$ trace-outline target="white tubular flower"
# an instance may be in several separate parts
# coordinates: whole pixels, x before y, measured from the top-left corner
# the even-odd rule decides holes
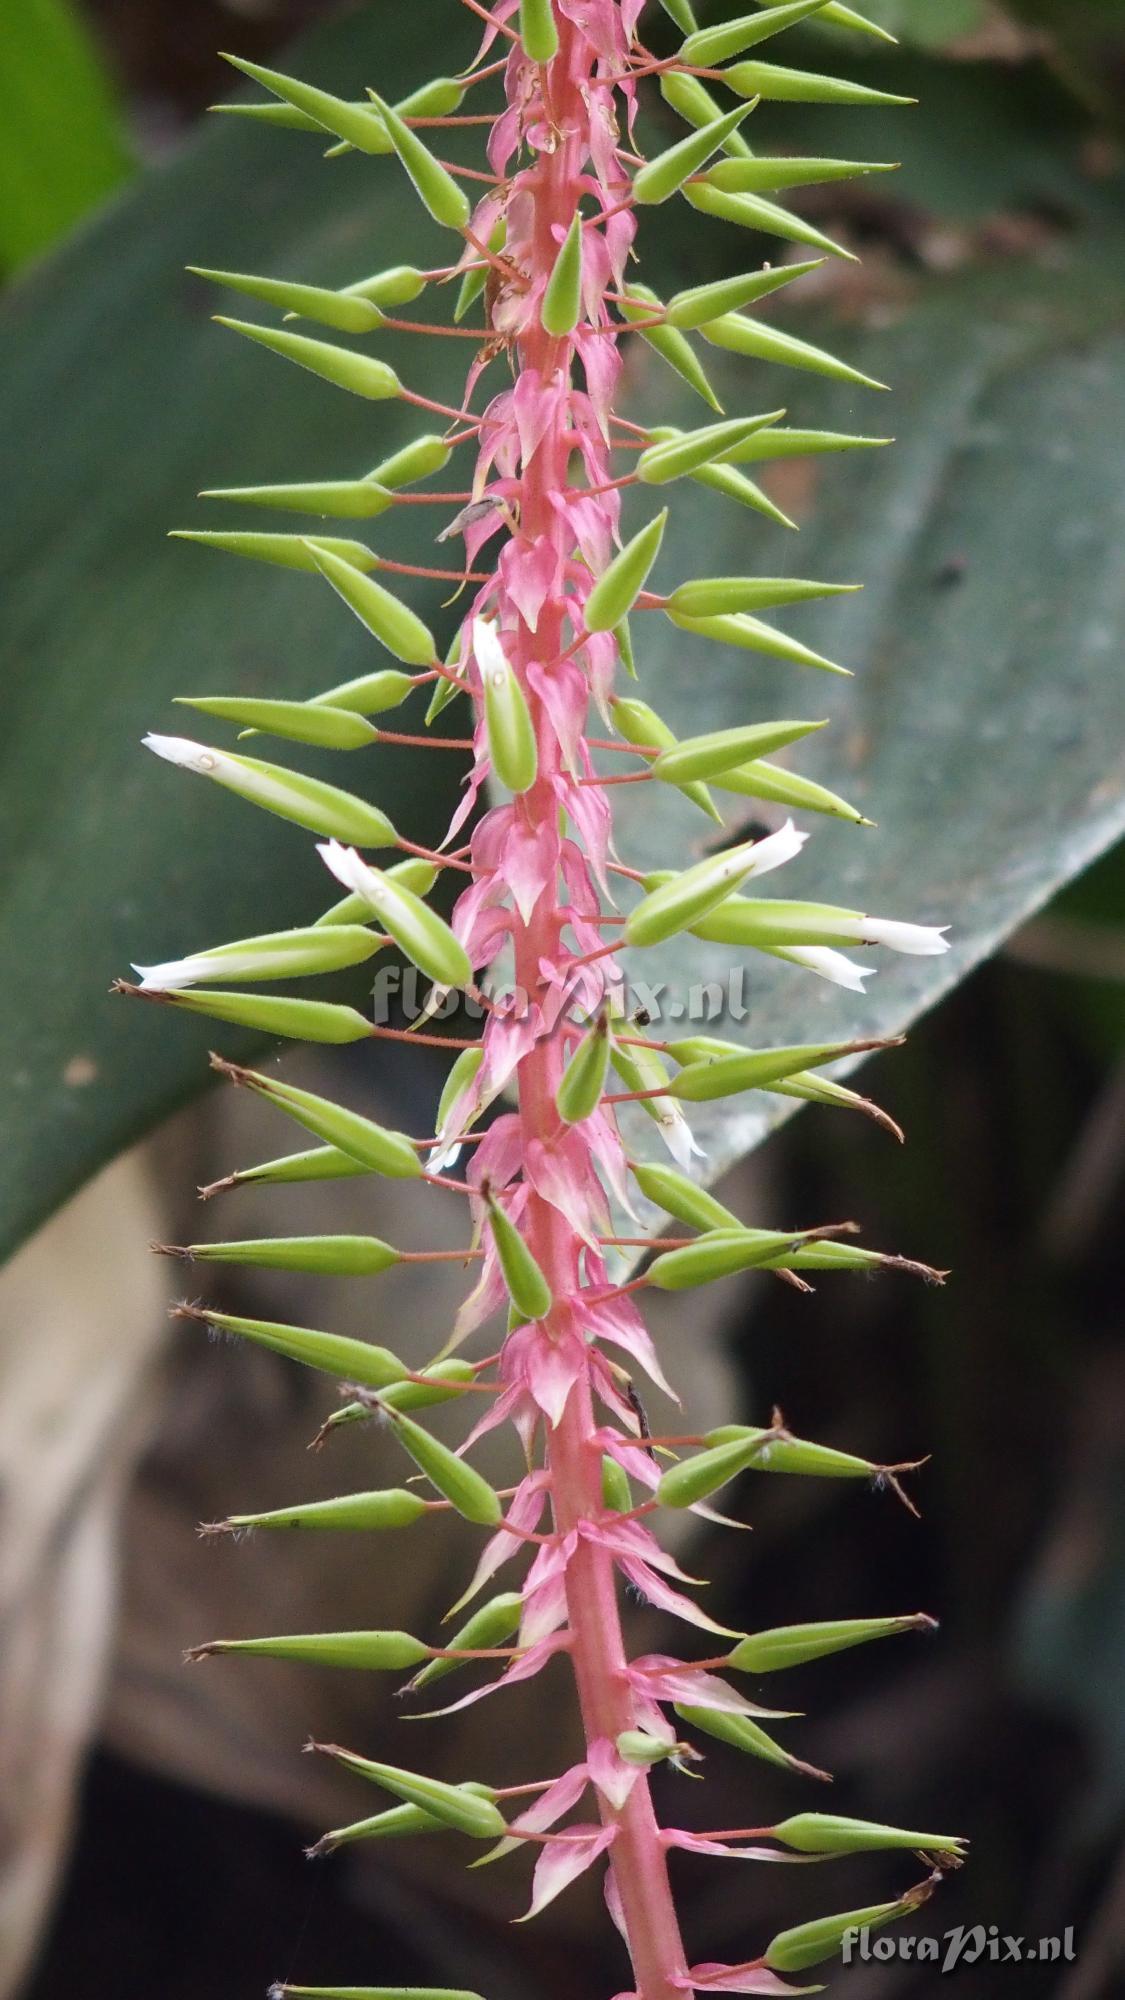
[[[670,1098],[661,1098],[653,1101],[659,1129],[670,1154],[684,1173],[689,1171],[693,1157],[705,1158],[704,1149],[697,1143],[687,1120],[679,1106]]]
[[[487,677],[490,671],[505,674],[509,671],[509,663],[501,645],[495,625],[491,620],[476,617],[473,622],[473,652],[482,677]]]
[[[796,829],[793,821],[789,819],[777,831],[758,842],[754,848],[750,874],[755,877],[761,876],[783,865],[798,855],[809,837],[807,833]]]
[[[363,897],[374,911],[378,907],[376,878],[355,849],[344,845],[335,838],[317,845],[317,850],[328,869],[343,887]]]
[[[772,947],[771,955],[788,960],[809,970],[832,983],[861,994],[865,991],[864,980],[877,972],[876,966],[860,966],[832,947],[810,946]]]
[[[236,979],[245,975],[245,969],[232,959],[220,962],[206,953],[151,966],[133,965],[133,970],[140,977],[140,991],[164,990],[169,991],[180,990],[208,980],[228,976]]]
[[[142,745],[173,765],[205,775],[214,775],[217,766],[223,761],[221,753],[189,739],[150,733],[142,739]]]
[[[905,955],[933,956],[940,955],[949,949],[949,942],[944,934],[949,926],[935,927],[867,916],[862,919],[860,934],[866,943],[882,945]]]

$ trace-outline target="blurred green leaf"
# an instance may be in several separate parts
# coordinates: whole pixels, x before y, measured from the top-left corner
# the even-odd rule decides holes
[[[0,272],[10,273],[61,237],[131,173],[130,150],[112,87],[81,17],[68,0],[11,0],[3,10],[4,117],[0,125]]]

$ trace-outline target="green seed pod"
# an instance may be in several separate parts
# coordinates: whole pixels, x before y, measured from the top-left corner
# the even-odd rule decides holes
[[[770,426],[784,414],[780,409],[763,415],[706,426],[651,445],[640,453],[636,466],[637,477],[645,484],[663,484],[687,475],[722,457],[755,431]]]
[[[503,1277],[513,1305],[523,1321],[542,1321],[551,1310],[553,1298],[545,1277],[519,1230],[496,1199],[489,1194],[488,1205],[493,1240]]]
[[[262,1268],[347,1276],[377,1275],[400,1262],[400,1252],[376,1237],[356,1235],[324,1235],[271,1239],[259,1239],[186,1245],[186,1257],[192,1261],[231,1263]]]
[[[799,1971],[836,1956],[847,1933],[877,1930],[913,1912],[931,1894],[931,1884],[927,1882],[895,1901],[827,1917],[785,1930],[774,1937],[764,1954],[763,1961],[770,1969],[780,1972]]]
[[[497,778],[511,791],[522,795],[535,783],[538,769],[538,753],[535,732],[524,692],[491,624],[482,618],[474,621],[474,650],[483,682],[485,715],[490,759]]]
[[[772,949],[811,944],[837,946],[855,945],[859,940],[856,925],[862,921],[861,913],[824,905],[774,899],[739,898],[735,898],[720,912],[709,913],[703,920],[708,926],[709,941]]]
[[[824,22],[866,33],[888,44],[897,45],[897,39],[888,29],[853,10],[850,6],[839,4],[834,3],[824,7],[821,18]]]
[[[481,2000],[481,1996],[465,1989],[405,1987],[309,1987],[284,1984],[270,1988],[269,2000],[317,2000]]]
[[[145,989],[173,988],[232,978],[248,981],[316,975],[364,962],[379,948],[379,940],[361,926],[351,924],[326,931],[317,927],[269,934],[221,945],[164,964],[135,968],[143,973]]]
[[[667,1068],[655,1051],[612,1041],[610,1062],[627,1090],[641,1092],[666,1089],[669,1080]],[[655,1097],[647,1096],[640,1099],[640,1107],[653,1121],[666,1130],[681,1125],[683,1115],[669,1094]]]
[[[213,103],[206,108],[210,113],[240,117],[253,124],[271,128],[323,134],[327,129],[309,115],[282,101],[272,101],[243,103],[238,101]],[[353,108],[360,109],[366,108],[356,101]],[[391,150],[387,141],[386,150]]]
[[[387,150],[387,136],[381,120],[370,110],[273,70],[224,52],[222,57],[245,75],[258,82],[319,127],[333,133],[361,151],[383,155]]]
[[[711,344],[745,357],[787,366],[871,389],[884,390],[889,386],[852,367],[827,351],[739,313],[730,313],[701,326],[702,337]]]
[[[682,191],[687,203],[698,211],[741,227],[815,249],[850,262],[859,262],[855,255],[802,217],[764,197],[724,192],[704,177],[687,183]]]
[[[282,1323],[247,1318],[196,1307],[177,1307],[175,1316],[195,1320],[246,1339],[288,1359],[341,1379],[356,1382],[365,1387],[381,1390],[406,1376],[406,1367],[389,1350],[355,1339]]]
[[[706,733],[701,736],[683,739],[674,749],[661,752],[650,768],[655,777],[677,785],[688,779],[703,778],[711,779],[764,753],[781,748],[825,726],[825,721],[790,721],[786,720]]]
[[[717,643],[769,655],[799,665],[813,667],[843,677],[850,677],[850,671],[808,648],[787,634],[745,613],[725,614],[695,618],[669,609],[666,614],[678,628]]]
[[[623,1732],[616,1737],[615,1746],[620,1757],[628,1764],[646,1768],[667,1760],[675,1755],[677,1746],[668,1744],[640,1729]]]
[[[436,1406],[458,1398],[475,1378],[473,1366],[464,1360],[452,1358],[434,1364],[420,1372],[426,1377],[425,1381],[410,1380],[392,1384],[380,1393],[383,1408],[406,1412]]]
[[[645,895],[629,914],[622,931],[623,943],[630,945],[650,945],[682,931],[732,893],[751,871],[754,863],[754,842],[744,842],[675,874]]]
[[[281,1157],[235,1172],[199,1192],[202,1200],[234,1187],[251,1184],[297,1184],[362,1176],[371,1171],[349,1156],[332,1147],[321,1147]]]
[[[524,51],[530,61],[542,65],[550,62],[558,52],[558,36],[551,0],[520,0],[519,15],[519,32]]]
[[[709,1101],[750,1089],[763,1088],[790,1075],[863,1051],[863,1045],[837,1042],[825,1044],[807,1044],[775,1049],[757,1050],[693,1059],[677,1052],[684,1044],[670,1045],[670,1052],[675,1060],[687,1063],[672,1083],[671,1093],[679,1099],[691,1102]]]
[[[584,617],[587,630],[593,632],[612,630],[630,611],[644,587],[660,549],[669,511],[664,508],[620,550],[595,584],[586,602]]]
[[[698,329],[720,316],[735,312],[791,283],[798,278],[822,267],[823,259],[803,263],[766,267],[754,272],[690,288],[674,295],[665,309],[669,323],[684,330]],[[757,161],[726,163],[731,166],[753,168]],[[721,169],[717,167],[710,171],[716,177]]]
[[[606,1508],[618,1513],[631,1513],[634,1503],[629,1479],[622,1466],[608,1454],[602,1457],[602,1499]]]
[[[414,612],[376,581],[316,543],[310,543],[315,566],[364,625],[392,655],[409,665],[428,667],[435,661],[436,649],[432,634]]]
[[[427,275],[416,267],[408,265],[398,265],[342,288],[342,296],[366,300],[378,307],[396,306],[413,302],[421,295],[428,282]],[[438,111],[429,115],[444,115]],[[461,93],[458,87],[458,102]]]
[[[676,747],[677,740],[669,726],[644,702],[636,698],[614,697],[609,704],[612,721],[624,739],[634,745],[663,749]],[[695,782],[677,788],[718,824],[722,825],[722,816],[715,806],[705,785]]]
[[[837,584],[790,578],[751,578],[729,577],[698,579],[681,584],[668,598],[668,609],[694,619],[726,614],[750,613],[761,609],[852,593],[863,587],[858,585]]]
[[[809,15],[823,10],[826,0],[791,0],[791,4],[775,6],[725,22],[714,28],[698,31],[687,38],[679,53],[679,60],[694,67],[710,68],[799,22]]]
[[[567,1063],[556,1094],[556,1104],[559,1114],[566,1123],[577,1123],[590,1116],[600,1103],[609,1063],[609,1037],[607,1020],[600,1019],[578,1045]]]
[[[436,866],[418,857],[410,857],[384,871],[392,879],[418,896],[426,896],[433,887],[439,872]],[[357,894],[349,894],[316,919],[316,928],[331,924],[370,924],[373,920],[373,913],[367,899]]]
[[[317,573],[314,549],[327,551],[358,569],[369,570],[376,566],[377,559],[371,550],[359,542],[337,537],[318,537],[314,539],[293,534],[246,531],[180,531],[169,531],[169,538],[188,541],[209,548],[313,574]]]
[[[423,434],[376,466],[367,477],[381,486],[396,490],[415,483],[444,469],[453,451],[444,438],[437,434]]]
[[[702,467],[690,475],[693,480],[762,515],[767,519],[784,528],[795,530],[797,526],[760,488],[730,465],[725,463]]]
[[[880,448],[892,443],[893,439],[777,426],[771,429],[768,435],[756,434],[747,440],[730,455],[728,462],[732,464],[846,452],[854,450]]]
[[[459,231],[464,229],[471,215],[471,203],[464,191],[430,151],[418,135],[372,90],[369,94],[384,123],[395,150],[424,205],[435,221],[442,225]]]
[[[733,65],[724,71],[724,83],[739,96],[773,101],[849,105],[885,105],[906,106],[916,102],[914,98],[885,92],[835,76],[816,74],[757,61],[749,61]]]
[[[690,0],[659,0],[664,11],[685,35],[694,31],[697,25]]]
[[[773,1837],[796,1851],[807,1854],[833,1855],[893,1849],[915,1850],[948,1856],[957,1862],[964,1859],[966,1842],[960,1838],[905,1830],[847,1817],[815,1813],[803,1813],[789,1817],[772,1828]]]
[[[576,212],[557,255],[542,300],[540,319],[544,330],[553,337],[560,338],[570,334],[578,323],[582,308],[582,260],[583,226],[580,212]],[[549,11],[550,0],[543,0]]]
[[[687,178],[701,169],[710,156],[730,134],[736,131],[754,105],[747,104],[739,106],[681,140],[639,169],[633,181],[633,198],[641,204],[660,204],[677,192]]]
[[[230,1530],[271,1529],[333,1531],[362,1531],[395,1529],[410,1526],[427,1512],[427,1504],[421,1497],[406,1488],[392,1488],[346,1495],[336,1498],[310,1502],[257,1514],[233,1515],[223,1525]]]
[[[369,478],[355,480],[296,483],[222,489],[204,489],[199,497],[287,511],[305,512],[324,517],[359,519],[377,518],[392,505],[392,496]],[[307,565],[310,570],[314,567],[310,560]]]
[[[896,162],[862,162],[822,158],[781,156],[737,161],[729,160],[718,163],[709,170],[708,178],[713,186],[727,192],[768,193],[789,188],[838,182],[857,177],[895,170]]]
[[[665,1252],[655,1259],[648,1272],[649,1282],[665,1290],[684,1290],[750,1269],[787,1267],[798,1254],[806,1231],[785,1232],[739,1228],[714,1229],[683,1249]]]
[[[367,1759],[332,1745],[322,1747],[347,1769],[381,1786],[406,1802],[420,1808],[444,1825],[476,1838],[494,1839],[507,1833],[506,1824],[488,1789],[484,1787],[450,1784],[394,1766]],[[304,1989],[315,1993],[325,1989]]]
[[[749,1717],[700,1706],[675,1703],[675,1712],[680,1719],[730,1746],[760,1758],[773,1765],[797,1774],[827,1780],[828,1774],[803,1762],[784,1750],[761,1726]]]
[[[461,1051],[452,1065],[444,1084],[435,1119],[435,1128],[438,1133],[442,1131],[459,1099],[473,1082],[483,1062],[483,1047],[475,1046]]]
[[[502,1505],[494,1490],[473,1467],[399,1410],[392,1410],[395,1433],[406,1450],[435,1487],[463,1517],[481,1526],[495,1527],[502,1518]]]
[[[418,896],[386,872],[331,848],[324,856],[340,879],[366,900],[372,912],[403,951],[432,981],[451,987],[463,988],[472,984],[472,967],[467,953],[446,922]]]
[[[343,1045],[371,1037],[371,1024],[355,1009],[341,1004],[277,996],[190,989],[181,991],[167,990],[151,997],[179,1009],[272,1036],[327,1045]],[[135,993],[142,990],[121,984],[119,990]]]
[[[321,704],[311,705],[296,701],[215,696],[211,697],[175,697],[176,702],[232,723],[245,725],[248,731],[268,734],[321,747],[344,750],[365,747],[377,740],[377,731],[359,715]]]
[[[935,1621],[923,1613],[904,1616],[823,1622],[777,1628],[745,1636],[729,1655],[727,1664],[736,1669],[756,1674],[766,1673],[809,1662],[861,1644],[911,1631],[934,1631]]]
[[[672,109],[688,123],[697,128],[717,122],[723,115],[720,105],[700,79],[674,70],[660,73],[659,82],[661,94]],[[722,144],[723,153],[737,157],[751,157],[751,149],[739,131],[727,135]]]
[[[373,1816],[327,1832],[305,1853],[311,1858],[317,1858],[334,1852],[344,1845],[362,1841],[415,1835],[440,1831],[442,1823],[416,1806],[400,1805]],[[296,1989],[276,1987],[271,1992],[278,1996]]]
[[[188,1656],[191,1661],[222,1654],[243,1654],[316,1665],[368,1670],[405,1670],[428,1658],[431,1648],[408,1634],[397,1630],[292,1635],[236,1641],[220,1640],[192,1650]]]
[[[495,1596],[470,1617],[448,1641],[447,1650],[501,1647],[518,1629],[521,1621],[523,1602],[520,1592],[507,1592]],[[455,1659],[441,1658],[432,1660],[413,1679],[411,1691],[417,1691],[467,1663]]]
[[[680,1221],[704,1230],[740,1227],[737,1217],[723,1205],[706,1189],[699,1186],[678,1170],[664,1165],[631,1161],[630,1166],[639,1187],[646,1198]]]
[[[639,326],[640,337],[717,413],[722,414],[722,407],[693,347],[682,331],[664,322]],[[619,308],[624,319],[629,322],[650,320],[652,314],[663,314],[664,308],[658,296],[647,287],[633,281]]]
[[[370,299],[328,288],[188,265],[187,269],[192,275],[275,306],[289,315],[303,317],[347,333],[360,334],[376,330],[384,324],[384,315]]]
[[[396,669],[384,669],[360,676],[310,698],[306,705],[312,707],[327,706],[364,716],[383,712],[399,707],[416,686],[413,677]],[[405,866],[418,866],[412,860]]]
[[[749,1461],[760,1471],[806,1476],[870,1480],[886,1469],[855,1455],[786,1435],[780,1437],[773,1431],[744,1426],[720,1426],[706,1435],[706,1446],[715,1450],[748,1451]]]
[[[719,789],[784,805],[796,810],[813,811],[847,820],[854,824],[869,826],[874,824],[845,800],[827,789],[802,776],[761,760],[752,760],[746,764],[721,773],[714,781]]]
[[[206,777],[252,803],[317,834],[364,847],[383,847],[397,845],[397,836],[390,820],[373,805],[343,790],[297,772],[239,754],[224,752],[183,739],[149,734],[143,744],[170,763]]]
[[[372,1171],[394,1178],[415,1178],[422,1172],[417,1151],[407,1136],[379,1125],[353,1111],[280,1079],[230,1065],[223,1066],[237,1084],[246,1086],[281,1109],[319,1139],[349,1154]]]
[[[399,396],[401,385],[393,369],[375,358],[301,335],[264,327],[215,314],[216,323],[244,336],[334,385],[369,400],[384,400]]]

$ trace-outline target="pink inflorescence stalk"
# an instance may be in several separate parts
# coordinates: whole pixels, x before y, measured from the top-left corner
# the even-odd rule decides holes
[[[464,239],[459,256],[436,273],[398,269],[340,292],[206,272],[274,306],[355,334],[401,324],[392,311],[440,279],[461,280],[460,312],[482,299],[486,324],[445,439],[422,440],[361,482],[239,491],[249,501],[362,519],[475,441],[472,488],[432,498],[453,509],[472,595],[448,660],[440,661],[425,625],[373,575],[391,568],[365,544],[314,535],[217,534],[220,547],[321,573],[399,663],[304,703],[212,696],[195,705],[260,732],[342,749],[389,738],[366,719],[427,686],[431,717],[459,694],[473,703],[472,772],[441,850],[419,848],[363,799],[257,758],[164,736],[148,739],[158,753],[323,836],[324,861],[348,893],[319,923],[142,969],[141,994],[245,1026],[327,1043],[396,1034],[337,1004],[213,988],[213,983],[332,971],[394,940],[442,991],[460,987],[484,1008],[483,1036],[462,1043],[431,1141],[410,1140],[291,1084],[216,1060],[216,1066],[299,1121],[318,1146],[214,1185],[366,1173],[418,1178],[469,1197],[477,1281],[437,1362],[413,1374],[387,1349],[295,1327],[181,1307],[355,1385],[341,1418],[381,1410],[439,1498],[401,1488],[234,1519],[232,1525],[388,1528],[449,1505],[493,1531],[462,1604],[516,1558],[527,1565],[520,1589],[489,1599],[444,1649],[399,1633],[301,1635],[209,1645],[361,1667],[418,1667],[417,1685],[472,1659],[500,1659],[499,1687],[528,1679],[564,1653],[573,1671],[587,1745],[581,1763],[519,1798],[333,1752],[398,1799],[384,1832],[438,1825],[536,1850],[531,1915],[597,1863],[641,2000],[678,2000],[692,1992],[786,1993],[781,1975],[832,1957],[852,1923],[886,1923],[917,1907],[960,1853],[959,1841],[810,1812],[773,1826],[694,1833],[659,1824],[650,1773],[698,1756],[682,1725],[817,1779],[760,1726],[761,1710],[716,1670],[766,1672],[932,1622],[919,1614],[734,1634],[701,1611],[652,1527],[659,1506],[695,1507],[744,1468],[897,1482],[898,1472],[794,1437],[781,1422],[651,1438],[631,1380],[634,1365],[666,1391],[637,1300],[648,1285],[678,1290],[758,1266],[803,1287],[802,1270],[899,1264],[843,1240],[841,1229],[770,1232],[747,1227],[688,1177],[693,1145],[682,1104],[764,1086],[885,1115],[818,1071],[870,1042],[760,1051],[698,1037],[669,1045],[627,1017],[616,940],[636,949],[683,932],[762,950],[854,987],[864,975],[837,947],[854,941],[921,953],[945,949],[938,931],[817,905],[738,897],[740,886],[799,854],[792,821],[675,874],[643,877],[616,858],[612,785],[677,786],[721,822],[707,786],[860,822],[854,807],[766,759],[814,724],[761,724],[678,741],[649,707],[614,690],[630,614],[664,613],[697,635],[827,666],[753,613],[835,587],[741,578],[696,579],[664,597],[647,588],[665,516],[622,540],[622,493],[693,478],[760,512],[771,505],[737,468],[740,458],[777,456],[880,442],[777,429],[779,412],[676,432],[628,423],[616,409],[623,338],[642,337],[718,410],[688,334],[750,354],[855,378],[853,370],[740,311],[794,273],[785,266],[680,293],[666,306],[630,278],[639,211],[684,190],[695,206],[781,237],[836,248],[767,197],[792,182],[840,177],[853,163],[757,157],[737,131],[745,112],[771,94],[862,104],[879,92],[759,61],[759,44],[814,11],[865,29],[852,11],[807,0],[689,35],[678,57],[657,62],[636,35],[642,0],[465,0],[486,26],[472,70],[418,90],[396,113],[374,95],[371,110],[246,63],[296,123],[376,154],[397,151],[430,214]],[[800,1925],[739,1966],[689,1962],[668,1878],[670,1850],[782,1860],[897,1847],[923,1852],[926,1879],[894,1901]],[[365,1276],[428,1253],[340,1235],[189,1245],[177,1255]],[[453,169],[431,149],[469,89],[502,69],[505,104],[488,132],[486,192],[473,210]],[[381,361],[301,332],[234,325],[344,389],[422,404]],[[619,1608],[622,1578],[654,1606],[710,1635],[712,1658],[629,1657]],[[688,131],[651,160],[634,151],[638,79],[654,73]],[[473,1441],[504,1422],[517,1429],[527,1471],[504,1501],[468,1463]],[[639,1279],[622,1257],[634,1186],[692,1232],[663,1237]],[[408,1412],[456,1395],[488,1399],[467,1443],[455,1454]],[[618,1104],[636,1101],[677,1164],[646,1162],[619,1130]],[[505,1309],[509,1328],[498,1356],[471,1362],[456,1350]],[[448,925],[424,901],[440,871],[464,883]],[[506,355],[511,382],[471,415],[481,376]],[[523,1004],[491,1002],[481,986],[499,961]],[[357,849],[399,848],[404,858],[384,871]],[[593,752],[624,752],[628,767],[606,775]],[[731,113],[710,93],[717,82],[736,93]],[[479,812],[490,776],[505,795]],[[690,27],[685,0],[667,11]]]

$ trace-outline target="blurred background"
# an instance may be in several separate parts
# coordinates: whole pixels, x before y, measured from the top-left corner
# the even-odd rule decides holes
[[[392,72],[403,90],[472,52],[455,1],[0,0],[0,449],[5,477],[4,988],[0,1020],[10,1124],[0,1214],[11,1262],[0,1278],[0,1997],[240,2000],[276,1980],[476,1985],[493,2000],[581,2000],[624,1983],[619,1951],[593,1897],[576,1890],[524,1932],[524,1864],[473,1876],[448,1842],[362,1848],[310,1864],[302,1846],[376,1803],[299,1749],[308,1735],[390,1757],[401,1743],[393,1696],[343,1676],[179,1662],[182,1647],[214,1635],[386,1624],[428,1630],[458,1593],[473,1540],[200,1543],[196,1522],[396,1478],[385,1441],[354,1430],[312,1459],[304,1451],[333,1399],[265,1355],[209,1347],[166,1321],[174,1283],[145,1245],[203,1233],[194,1188],[285,1145],[265,1111],[199,1092],[209,1037],[101,997],[130,959],[288,921],[313,880],[302,847],[136,771],[140,729],[168,726],[170,691],[244,683],[297,692],[361,667],[289,582],[209,576],[161,533],[192,513],[197,488],[247,478],[339,476],[356,454],[355,418],[221,350],[186,260],[333,282],[413,254],[411,211],[338,170],[339,205],[306,140],[203,115],[232,89],[221,46],[347,91]],[[732,1499],[752,1536],[706,1535],[689,1553],[718,1613],[738,1627],[926,1608],[942,1631],[800,1670],[760,1695],[809,1712],[785,1740],[836,1775],[834,1809],[969,1835],[974,1857],[919,1928],[982,1924],[1033,1938],[1075,1928],[1074,1963],[960,1966],[956,1991],[1088,2000],[1125,1993],[1125,931],[1122,440],[1125,411],[1125,7],[1120,0],[866,0],[899,47],[803,35],[784,59],[840,68],[921,100],[913,114],[824,113],[775,106],[768,148],[903,159],[902,175],[809,192],[791,205],[865,260],[826,268],[779,318],[898,383],[894,414],[897,471],[800,459],[763,470],[764,492],[803,527],[801,558],[746,533],[725,566],[868,577],[860,626],[799,625],[870,676],[841,696],[845,748],[835,776],[904,843],[882,857],[888,909],[960,927],[947,972],[910,960],[874,1031],[933,1009],[906,1048],[867,1065],[862,1084],[909,1132],[905,1151],[871,1124],[810,1108],[757,1151],[760,1125],[711,1133],[724,1198],[756,1222],[860,1215],[866,1241],[953,1268],[946,1291],[839,1280],[806,1300],[760,1278],[655,1317],[663,1356],[703,1420],[780,1405],[799,1432],[885,1460],[933,1454],[914,1486],[923,1518],[852,1486],[746,1479]],[[740,1958],[810,1906],[803,1870],[733,1871],[685,1857],[680,1876],[698,1956]],[[427,1728],[432,1769],[514,1782],[542,1759],[545,1684]],[[241,1195],[236,1235],[332,1225],[409,1239],[416,1222],[399,1192],[340,1189]],[[292,1072],[424,1131],[441,1072],[420,1050],[408,1061],[301,1059]],[[221,1291],[228,1309],[370,1333],[352,1293],[248,1276]],[[461,1272],[382,1278],[380,1321],[418,1359],[445,1333]],[[715,1752],[708,1824],[766,1821],[809,1803],[786,1778]],[[693,282],[744,266],[746,243],[687,220],[650,243],[652,281]],[[835,1973],[854,2000],[907,2000],[934,1991],[934,1970],[890,1962]],[[790,421],[881,430],[885,420],[817,381],[792,392]],[[860,1860],[831,1873],[840,1909],[884,1894],[887,1872]],[[743,669],[678,701],[734,721]],[[388,782],[437,825],[441,807],[407,763]],[[766,984],[761,1006],[784,1025],[794,988]],[[653,394],[645,353],[630,362],[638,408]],[[671,24],[652,7],[652,46],[673,48]],[[648,1651],[671,1638],[642,1610]]]

